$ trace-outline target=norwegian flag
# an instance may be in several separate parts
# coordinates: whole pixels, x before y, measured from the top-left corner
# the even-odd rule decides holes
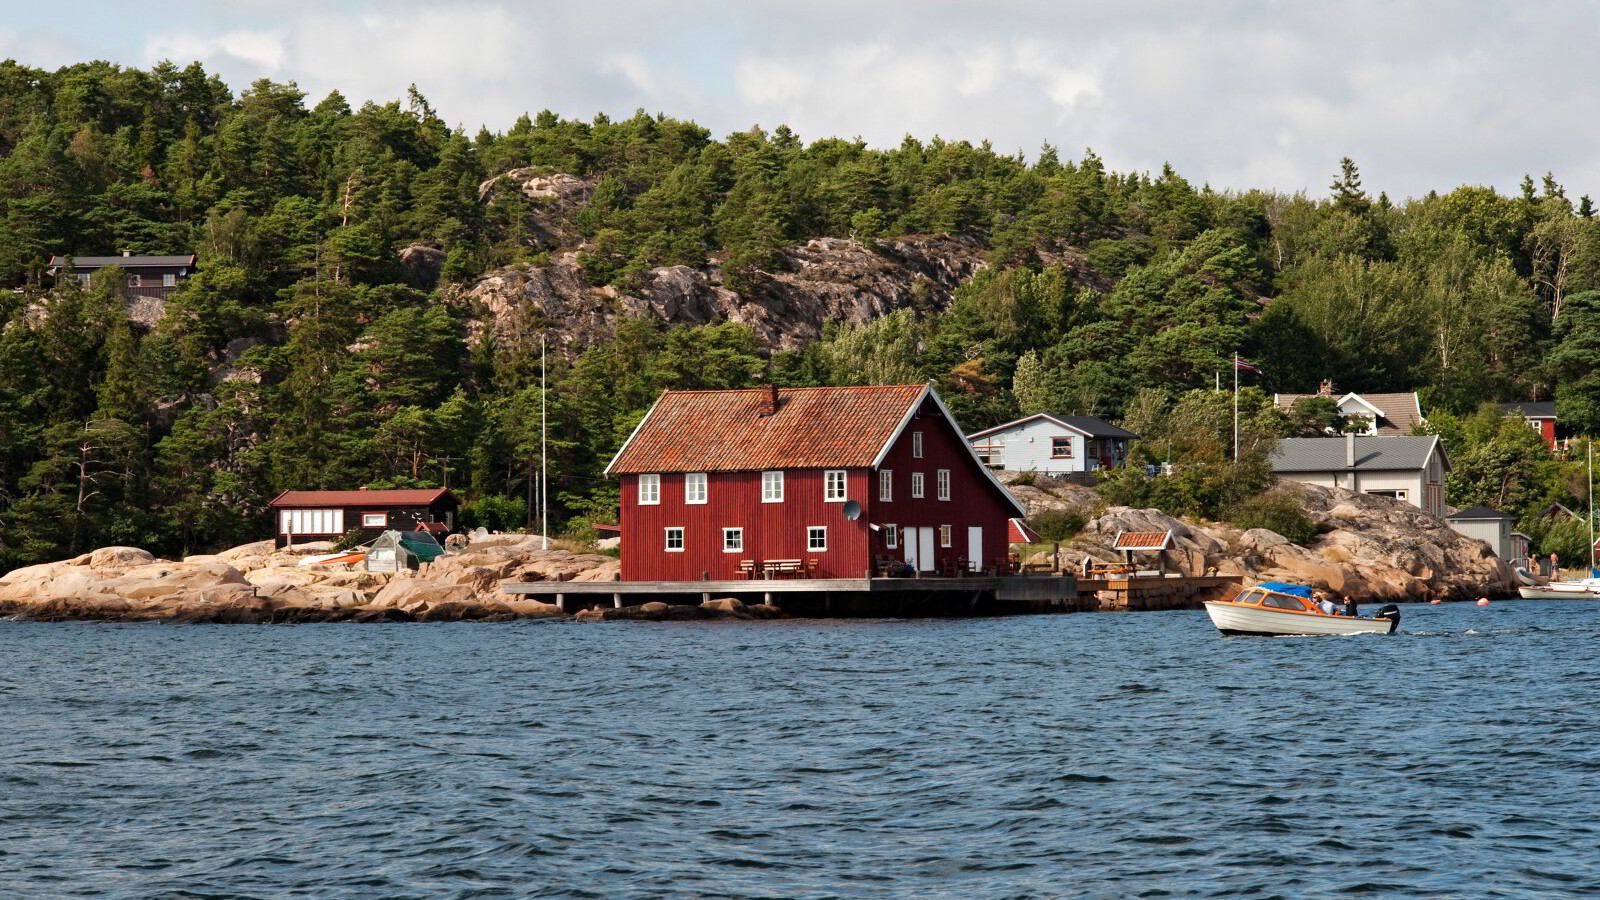
[[[1234,363],[1235,370],[1255,372],[1261,372],[1260,368],[1241,359],[1235,358]]]

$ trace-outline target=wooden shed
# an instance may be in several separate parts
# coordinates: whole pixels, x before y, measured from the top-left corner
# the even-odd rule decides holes
[[[293,542],[336,540],[353,528],[359,529],[362,542],[370,541],[387,531],[428,531],[440,540],[454,532],[459,501],[448,489],[388,489],[384,490],[285,491],[269,503],[274,513],[276,545],[281,547]]]

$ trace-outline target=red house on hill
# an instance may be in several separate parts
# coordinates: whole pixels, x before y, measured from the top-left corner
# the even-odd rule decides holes
[[[957,566],[986,569],[1007,556],[1008,519],[1026,514],[1022,506],[978,460],[950,413],[931,387],[915,385],[664,392],[609,465],[606,474],[621,476],[622,578],[627,581],[686,581],[733,579],[778,559],[800,561],[813,578],[860,578],[875,570],[878,558],[901,560],[920,572],[945,572]]]

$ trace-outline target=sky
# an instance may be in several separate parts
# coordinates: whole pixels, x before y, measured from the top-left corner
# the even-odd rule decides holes
[[[717,135],[786,123],[804,139],[859,137],[874,146],[895,146],[906,136],[991,142],[997,150],[1034,157],[1046,141],[1071,158],[1091,148],[1118,170],[1157,171],[1168,161],[1189,180],[1222,189],[1262,188],[1325,195],[1342,156],[1355,158],[1368,190],[1402,198],[1474,183],[1515,192],[1524,174],[1554,173],[1572,197],[1600,192],[1600,78],[1593,77],[1592,46],[1600,31],[1600,4],[1592,2],[1408,2],[1404,0],[1261,2],[1167,0],[1076,2],[857,0],[498,2],[494,0],[258,0],[73,2],[71,14],[34,0],[0,0],[0,56],[47,69],[96,58],[131,66],[198,60],[238,90],[260,77],[296,82],[312,104],[336,88],[354,103],[400,99],[413,83],[442,117],[474,134],[481,124],[502,132],[522,113],[550,109],[566,117],[629,116],[638,108],[696,121]]]

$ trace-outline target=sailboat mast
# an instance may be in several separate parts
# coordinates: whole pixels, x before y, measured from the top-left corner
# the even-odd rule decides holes
[[[548,506],[548,467],[547,444],[547,404],[546,393],[547,389],[546,370],[546,335],[541,331],[541,465],[540,488],[542,550],[549,550]]]

